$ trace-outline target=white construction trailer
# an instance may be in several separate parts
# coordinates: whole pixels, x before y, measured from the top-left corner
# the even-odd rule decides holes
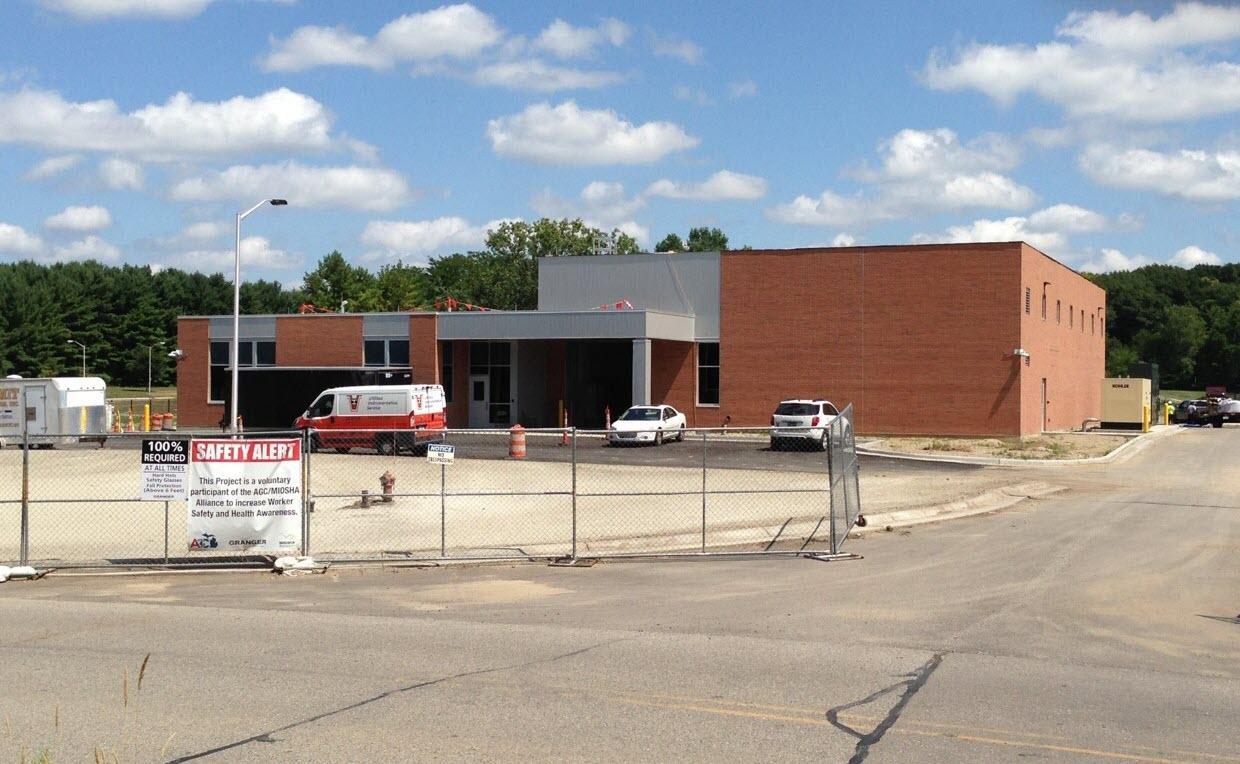
[[[106,399],[106,383],[99,377],[41,378],[23,378],[12,376],[0,380],[0,446],[21,445],[24,434],[28,434],[31,444],[43,447],[87,441],[104,441],[109,431],[111,414]]]

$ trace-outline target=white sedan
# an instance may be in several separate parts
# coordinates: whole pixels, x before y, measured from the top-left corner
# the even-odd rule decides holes
[[[608,434],[608,442],[612,445],[648,443],[660,445],[667,440],[676,440],[683,441],[686,424],[686,415],[667,405],[632,406],[612,423],[612,427]]]

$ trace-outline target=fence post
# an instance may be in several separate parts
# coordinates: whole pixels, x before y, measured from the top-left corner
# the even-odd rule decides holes
[[[169,565],[169,502],[164,500],[164,565]]]
[[[22,410],[21,415],[23,420],[22,441],[22,478],[20,528],[20,563],[23,567],[29,563],[29,455],[30,450],[29,431],[29,415],[27,401],[27,387],[22,385]]]
[[[834,440],[833,433],[828,433],[831,441],[827,449],[828,481],[828,499],[830,546],[830,552],[833,556],[838,553],[836,533],[836,520],[834,508],[835,504],[835,472],[833,462]],[[837,419],[832,421],[829,429],[834,429]]]
[[[574,425],[571,431],[571,499],[572,521],[571,558],[577,559],[577,429]]]
[[[706,490],[707,478],[707,432],[703,429],[702,436],[701,486],[701,550],[704,554],[706,550],[707,496]]]
[[[446,506],[445,493],[446,471],[446,465],[441,462],[440,465],[441,476],[440,487],[441,509],[441,558],[446,558]]]

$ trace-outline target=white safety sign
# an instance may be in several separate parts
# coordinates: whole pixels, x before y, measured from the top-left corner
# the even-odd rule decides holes
[[[427,462],[448,465],[453,464],[454,460],[455,446],[447,444],[428,444],[427,449]]]
[[[267,439],[245,440],[223,439],[196,439],[191,442],[188,514],[188,547],[190,551],[227,551],[240,553],[258,551],[295,552],[301,548],[302,518],[301,441],[297,439]]]
[[[151,501],[183,501],[189,497],[189,441],[184,439],[149,438],[142,441],[140,499]]]

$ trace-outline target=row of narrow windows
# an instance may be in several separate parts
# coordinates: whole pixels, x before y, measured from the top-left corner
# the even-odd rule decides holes
[[[1079,327],[1081,332],[1085,332],[1086,318],[1086,311],[1082,308],[1078,310],[1074,305],[1069,304],[1067,312],[1068,328],[1073,329]],[[1090,312],[1088,321],[1090,334],[1095,334],[1100,330],[1105,334],[1105,318],[1100,315],[1103,309],[1099,308],[1095,311]],[[1025,287],[1024,311],[1026,315],[1031,314],[1032,298],[1032,288]],[[1061,300],[1055,300],[1055,319],[1058,324],[1063,324],[1063,308]],[[1048,297],[1044,291],[1041,298],[1041,318],[1046,321],[1048,317]]]

